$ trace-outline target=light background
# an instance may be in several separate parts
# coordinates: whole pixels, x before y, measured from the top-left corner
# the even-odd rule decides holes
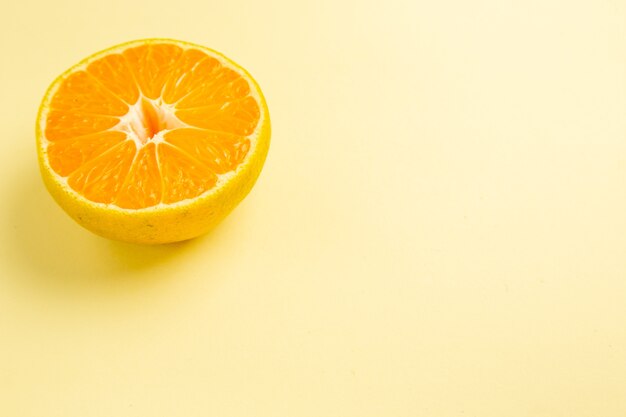
[[[466,416],[495,417],[624,417],[626,413],[626,4],[623,0],[331,1],[132,1],[4,1],[0,7],[0,112],[2,123],[0,167],[0,415],[8,417],[286,416],[293,417]],[[40,99],[54,77],[88,54],[127,40],[153,36],[178,38],[217,48],[247,68],[260,83],[268,99],[273,122],[273,141],[264,171],[250,196],[210,236],[168,247],[138,247],[104,240],[79,228],[56,206],[43,187],[36,166],[34,122]]]

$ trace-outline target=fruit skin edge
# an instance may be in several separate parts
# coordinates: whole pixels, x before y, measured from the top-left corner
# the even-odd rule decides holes
[[[195,238],[210,231],[226,217],[250,192],[262,170],[269,149],[271,133],[271,125],[268,107],[264,96],[256,80],[243,68],[222,54],[207,47],[177,40],[153,38],[155,39],[137,40],[117,45],[91,55],[67,70],[53,81],[45,95],[38,113],[36,127],[36,140],[40,172],[46,187],[54,199],[69,216],[86,229],[102,237],[131,243],[148,244],[160,244],[177,242]],[[234,175],[218,188],[209,190],[197,197],[169,205],[158,205],[154,207],[132,210],[90,201],[62,183],[59,176],[51,168],[49,164],[43,164],[46,157],[43,145],[43,133],[41,129],[41,116],[55,85],[73,70],[98,56],[127,45],[161,41],[182,44],[209,52],[220,57],[244,73],[258,93],[263,111],[262,125],[256,136],[256,143],[243,163],[234,171]]]

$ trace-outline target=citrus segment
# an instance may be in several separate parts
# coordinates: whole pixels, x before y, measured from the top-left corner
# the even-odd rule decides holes
[[[196,85],[185,95],[177,102],[177,107],[181,109],[205,106],[209,104],[219,107],[225,103],[229,98],[233,99],[240,98],[248,94],[249,89],[241,85],[240,81],[247,85],[238,73],[230,69],[218,66],[214,66],[207,74],[197,73],[197,77],[206,79],[210,76],[209,80]],[[189,80],[193,83],[194,80]]]
[[[103,86],[99,84],[95,78],[91,76],[85,71],[78,71],[67,77],[60,86],[59,89],[51,101],[50,107],[56,110],[63,110],[78,114],[106,115],[107,116],[121,116],[128,112],[128,105]]]
[[[201,163],[179,149],[167,144],[163,144],[158,148],[158,153],[163,179],[163,203],[169,204],[186,199],[195,197],[214,186],[217,181],[217,176],[209,167]]]
[[[104,115],[84,114],[69,110],[50,110],[47,117],[47,124],[45,130],[46,140],[53,141],[78,137],[104,131],[112,128],[119,123],[119,118]]]
[[[121,54],[111,54],[89,64],[86,71],[98,81],[102,85],[119,98],[129,105],[136,103],[139,97],[139,90],[125,59]]]
[[[138,47],[126,49],[123,53],[134,77],[139,86],[141,91],[144,96],[151,99],[155,99],[161,96],[163,86],[182,53],[182,49],[178,46],[165,44],[159,44],[157,45],[143,45]]]
[[[126,140],[126,136],[123,132],[115,131],[105,131],[99,133],[83,136],[73,137],[68,139],[52,141],[48,146],[48,152],[49,162],[52,168],[62,176],[68,176],[81,166],[97,157],[101,155],[114,146]]]
[[[176,115],[184,122],[194,126],[246,136],[251,134],[254,130],[259,117],[260,109],[255,99],[249,96],[235,101],[227,102],[218,108],[211,106],[203,107],[199,107],[192,109],[183,109],[176,112]]]
[[[163,92],[163,99],[165,103],[177,103],[184,97],[207,81],[211,75],[217,69],[221,66],[219,62],[216,58],[208,56],[202,52],[195,49],[189,49],[184,52],[179,61],[172,70],[170,78],[166,81]]]
[[[156,154],[156,146],[153,142],[147,144],[138,151],[130,170],[120,190],[115,199],[115,204],[123,208],[137,209],[138,208],[152,206],[160,202],[162,195],[162,180]]]
[[[113,202],[121,187],[122,183],[128,172],[133,161],[136,151],[135,144],[131,141],[124,141],[93,160],[83,165],[68,177],[68,183],[74,190],[90,200],[96,202],[108,204]]]
[[[242,162],[250,147],[250,140],[244,137],[221,132],[210,131],[206,130],[189,128],[187,129],[179,129],[169,132],[164,135],[164,141],[175,146],[192,156],[197,160],[206,165],[214,172],[218,174],[222,174],[233,170]]]

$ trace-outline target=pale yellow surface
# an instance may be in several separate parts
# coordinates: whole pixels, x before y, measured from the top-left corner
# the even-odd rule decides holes
[[[626,6],[623,0],[333,1],[49,1],[5,1],[0,8],[0,111],[2,122],[0,174],[0,417],[171,417],[380,417],[384,416],[571,417],[622,417],[626,415]],[[258,184],[240,207],[212,235],[172,247],[138,247],[106,241],[79,228],[48,196],[37,172],[34,127],[38,104],[52,78],[90,53],[130,39],[155,36],[178,38],[211,46],[238,61],[256,77],[268,98],[273,124],[272,148]]]

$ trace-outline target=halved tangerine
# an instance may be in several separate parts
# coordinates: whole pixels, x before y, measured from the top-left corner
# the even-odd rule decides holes
[[[119,45],[93,55],[71,68],[52,83],[42,102],[37,121],[37,143],[41,172],[47,188],[64,210],[83,226],[102,236],[131,242],[161,243],[185,240],[206,232],[224,217],[247,195],[259,175],[267,154],[270,138],[270,121],[267,106],[260,88],[248,72],[223,55],[208,48],[176,40],[148,39]]]

